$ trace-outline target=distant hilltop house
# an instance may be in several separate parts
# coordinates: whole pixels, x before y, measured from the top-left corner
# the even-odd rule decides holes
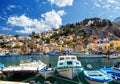
[[[109,38],[106,38],[97,40],[96,41],[98,44],[107,43],[110,41]]]

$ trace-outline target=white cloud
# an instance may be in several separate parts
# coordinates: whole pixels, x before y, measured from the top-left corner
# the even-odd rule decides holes
[[[107,3],[112,3],[110,4],[115,3],[116,3],[116,0],[107,0]]]
[[[111,18],[114,16],[110,15],[110,19]]]
[[[9,5],[7,8],[7,10],[12,11],[12,9],[16,8],[16,6],[14,5]]]
[[[95,3],[96,8],[97,7],[101,7],[101,5],[97,3]]]
[[[65,14],[67,14],[63,11],[65,10],[61,10],[57,12],[58,15],[63,16]]]
[[[12,30],[12,28],[4,27],[0,26],[0,30],[4,30],[7,31]]]
[[[27,33],[28,34],[32,32],[33,31],[35,31],[37,33],[44,32],[42,31],[50,30],[52,28],[59,28],[62,24],[62,18],[61,17],[65,14],[64,10],[61,10],[57,12],[55,10],[51,10],[53,11],[47,12],[44,14],[42,14],[40,19],[32,19],[24,15],[19,16],[15,16],[9,17],[7,23],[13,26],[16,26],[23,27],[23,30],[18,30],[15,32],[23,33]]]
[[[59,7],[72,6],[73,2],[73,0],[49,0],[50,3],[53,4],[57,5]]]
[[[33,21],[31,21],[33,20],[29,18],[24,15],[19,16],[21,17],[15,16],[9,17],[8,19],[8,23],[12,24],[14,26],[23,26],[21,27],[27,26],[31,26]]]
[[[112,18],[116,18],[116,16],[119,16],[120,10],[120,0],[92,0],[92,1],[94,5],[93,9],[94,7],[96,11],[97,8],[99,8],[99,9],[104,11],[104,13],[100,14],[99,12],[99,17],[104,16],[106,16]]]
[[[111,7],[111,5],[107,4],[103,6],[103,8],[107,8],[107,9]]]

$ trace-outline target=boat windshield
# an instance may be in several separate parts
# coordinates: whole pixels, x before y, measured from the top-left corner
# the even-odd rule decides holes
[[[61,65],[63,65],[63,63],[58,64]]]
[[[63,56],[61,59],[60,57],[60,60],[64,60]]]
[[[75,57],[71,57],[72,61],[73,60],[77,59]]]
[[[72,65],[72,61],[67,61],[67,65]]]
[[[79,62],[76,62],[76,65],[79,65]]]
[[[71,57],[66,57],[66,60],[69,60],[70,58]]]

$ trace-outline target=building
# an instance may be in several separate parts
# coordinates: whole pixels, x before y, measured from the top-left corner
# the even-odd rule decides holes
[[[118,50],[118,49],[120,46],[120,40],[116,40],[114,41],[110,41],[110,49],[117,50]]]

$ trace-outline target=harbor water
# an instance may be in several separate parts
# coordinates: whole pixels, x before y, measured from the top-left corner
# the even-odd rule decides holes
[[[0,56],[0,62],[6,66],[10,66],[19,65],[20,62],[23,61],[36,60],[40,60],[48,65],[51,64],[52,67],[54,67],[58,64],[57,63],[58,56],[54,56],[42,55],[22,55],[20,56]],[[80,60],[82,65],[83,65],[84,68],[86,68],[88,64],[91,64],[93,69],[99,69],[105,67],[112,67],[116,62],[120,61],[120,58],[116,59],[99,58],[82,58],[78,57],[78,60]],[[77,74],[79,75],[72,80],[69,80],[61,77],[57,75],[53,77],[51,77],[47,79],[46,80],[48,80],[52,82],[54,84],[63,84],[61,83],[66,84],[90,84],[84,79],[84,75],[81,73],[82,74]],[[36,84],[42,84],[43,82],[43,80],[45,80],[43,77],[39,77],[34,79],[32,79],[28,81],[34,81],[38,83]],[[120,83],[114,82],[109,83],[112,84],[118,84]],[[19,79],[19,74],[18,77]],[[25,78],[24,80],[26,80]],[[13,79],[12,81],[14,81]]]

